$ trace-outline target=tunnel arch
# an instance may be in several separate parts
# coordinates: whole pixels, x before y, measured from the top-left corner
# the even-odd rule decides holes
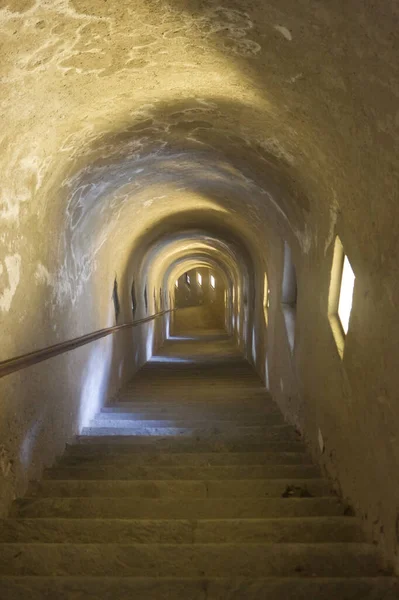
[[[396,33],[398,14],[396,3],[284,2],[216,5],[211,0],[148,4],[139,0],[133,13],[130,2],[52,3],[9,0],[0,12],[0,28],[8,50],[3,53],[0,218],[0,311],[3,361],[114,325],[112,288],[116,272],[121,302],[120,322],[126,324],[133,319],[129,305],[131,276],[160,235],[196,228],[225,239],[236,238],[249,255],[249,290],[237,289],[235,301],[246,309],[251,324],[242,349],[255,356],[255,367],[263,377],[267,346],[270,390],[286,416],[307,437],[310,450],[356,507],[372,532],[374,522],[382,528],[375,535],[390,558],[397,552],[398,428],[396,355],[397,351],[397,255],[398,83]],[[19,442],[38,426],[31,468],[39,468],[57,449],[45,425],[54,420],[61,441],[77,430],[81,387],[102,402],[134,370],[127,358],[133,343],[134,369],[152,351],[144,342],[150,330],[146,328],[107,347],[107,353],[93,345],[53,364],[61,383],[37,370],[24,391],[28,378],[15,376],[3,382],[4,414],[1,426],[6,450],[18,466]],[[343,357],[338,355],[328,318],[328,300],[334,240],[338,234],[357,274],[350,325]],[[290,244],[298,278],[295,343],[291,353],[282,311],[283,244]],[[271,291],[268,328],[261,326],[263,279],[266,270]],[[27,481],[29,467],[19,466],[4,486],[10,499],[20,481]],[[51,400],[62,395],[66,395],[58,417]],[[144,282],[149,306],[152,302],[154,285]],[[153,339],[162,342],[161,326],[154,325]],[[99,368],[103,389],[92,374]],[[358,472],[367,457],[367,475]],[[17,434],[9,433],[9,422],[15,423]],[[18,395],[18,412],[10,398]],[[326,442],[321,453],[318,433]],[[369,445],[380,448],[374,457]],[[256,330],[256,352],[251,351]],[[76,382],[66,375],[77,372]]]

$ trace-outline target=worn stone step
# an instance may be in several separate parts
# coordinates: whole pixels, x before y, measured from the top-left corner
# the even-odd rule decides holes
[[[305,444],[298,439],[293,441],[263,441],[259,443],[247,442],[224,442],[209,440],[203,441],[180,438],[176,440],[172,438],[145,438],[145,443],[138,443],[136,437],[114,436],[103,438],[84,436],[77,438],[77,442],[66,446],[66,455],[111,455],[123,453],[129,455],[137,454],[154,455],[161,453],[196,454],[201,453],[223,454],[232,453],[255,453],[278,452],[307,452]]]
[[[166,412],[185,413],[189,413],[193,411],[209,411],[216,414],[230,413],[233,414],[239,413],[254,414],[267,414],[279,411],[277,404],[273,400],[260,397],[250,400],[245,400],[241,398],[234,401],[226,401],[225,396],[223,401],[221,398],[213,398],[209,400],[193,400],[182,403],[178,401],[152,400],[140,401],[139,399],[127,400],[121,400],[105,406],[100,411],[104,413],[113,412],[136,412],[159,411],[162,415]]]
[[[147,443],[151,443],[151,438],[174,437],[186,437],[189,439],[193,438],[199,440],[210,440],[240,442],[250,441],[253,443],[261,443],[265,441],[279,440],[284,441],[293,441],[297,439],[298,435],[290,425],[276,425],[263,428],[239,427],[228,430],[201,428],[146,428],[138,429],[134,428],[112,427],[102,427],[100,423],[99,426],[83,428],[80,438],[86,436],[127,436],[136,437],[138,443],[143,443],[147,437]]]
[[[240,479],[262,479],[277,478],[304,479],[320,477],[320,469],[314,465],[299,464],[295,465],[243,465],[199,467],[195,469],[189,466],[153,466],[141,465],[141,466],[125,464],[121,466],[112,464],[104,467],[91,465],[86,467],[76,466],[57,466],[44,472],[44,479],[84,479],[89,480],[98,479],[121,480],[138,479],[160,480],[171,479],[182,480],[186,479],[205,480]]]
[[[125,392],[117,398],[110,406],[130,403],[138,405],[166,406],[168,404],[172,406],[176,406],[181,405],[182,407],[194,405],[213,406],[249,407],[254,406],[260,406],[274,402],[265,392],[264,388],[250,387],[241,388],[240,386],[212,386],[212,383],[206,388],[192,385],[183,390],[177,381],[175,386],[168,389],[169,384],[160,384],[158,391],[148,390],[146,384],[129,392]]]
[[[78,519],[83,518],[110,518],[177,519],[210,519],[233,518],[278,518],[308,516],[336,516],[345,514],[346,508],[336,497],[299,498],[294,497],[280,498],[192,498],[188,497],[184,499],[160,498],[103,497],[45,498],[27,497],[14,501],[11,516],[16,517],[66,517]]]
[[[372,545],[359,543],[348,544],[336,543],[314,544],[255,543],[197,544],[79,544],[1,543],[0,548],[0,575],[73,575],[178,577],[183,575],[189,577],[213,576],[226,577],[232,576],[263,577],[294,576],[300,573],[302,577],[323,576],[377,576],[381,571],[376,551]]]
[[[145,403],[131,402],[120,402],[108,405],[102,408],[100,414],[114,414],[121,413],[148,414],[158,411],[160,415],[171,414],[179,415],[186,414],[201,414],[230,415],[233,417],[237,415],[244,415],[253,416],[280,413],[275,401],[263,401],[255,403],[257,404],[242,401],[233,405],[226,402],[223,403],[213,402],[206,403],[202,402],[196,402],[181,404],[162,401],[157,404],[150,402]]]
[[[188,379],[183,383],[179,377],[161,377],[156,373],[156,381],[151,382],[148,380],[136,381],[135,387],[123,392],[123,397],[119,396],[118,401],[132,401],[137,400],[141,402],[146,400],[158,402],[162,400],[181,401],[183,402],[197,400],[205,401],[211,398],[216,398],[225,403],[229,401],[233,402],[239,399],[243,402],[261,398],[268,398],[263,387],[258,382],[254,382],[248,379],[244,382],[240,376],[234,382],[231,378],[211,378],[207,381],[196,381]]]
[[[270,427],[286,427],[282,418],[280,417],[271,425],[258,424],[258,425],[239,424],[228,422],[197,422],[193,421],[189,422],[183,421],[173,423],[173,421],[166,422],[158,421],[144,421],[138,422],[130,420],[118,420],[94,419],[89,423],[88,428],[92,430],[98,429],[102,429],[118,430],[118,433],[124,434],[125,430],[131,432],[131,435],[138,435],[191,436],[208,434],[209,435],[243,435],[244,437],[250,435],[266,435],[270,432]]]
[[[178,409],[174,410],[156,410],[150,409],[134,410],[129,411],[123,409],[112,411],[101,411],[95,416],[99,419],[116,419],[149,420],[171,420],[175,422],[183,420],[207,421],[216,421],[247,422],[251,424],[259,422],[261,423],[272,424],[272,420],[278,417],[282,418],[281,414],[278,410],[270,411],[253,411],[245,410],[241,411],[221,410],[205,410],[201,408],[195,408],[178,411]]]
[[[166,481],[92,480],[44,480],[31,484],[29,496],[54,497],[76,497],[80,496],[89,497],[96,496],[109,497],[126,496],[137,497],[160,498],[166,496],[174,497],[178,496],[205,497],[213,498],[220,497],[238,498],[243,497],[289,497],[326,496],[331,495],[329,482],[322,479],[279,479],[271,480],[243,479],[241,480],[178,480]]]
[[[193,578],[99,577],[4,577],[0,578],[0,600],[81,600],[131,600],[135,598],[139,600],[289,600],[397,600],[399,596],[399,579],[391,577],[358,577],[344,578],[340,577],[322,578],[316,577],[252,578]]]
[[[264,519],[238,519],[191,520],[175,519],[171,520],[127,519],[79,519],[57,518],[10,519],[0,520],[0,542],[81,543],[219,543],[223,542],[312,543],[335,542],[364,542],[365,538],[360,521],[354,518],[342,517],[300,517],[298,518]]]
[[[192,417],[164,418],[154,419],[150,417],[146,417],[139,419],[132,417],[132,413],[100,413],[93,418],[90,424],[91,427],[96,426],[106,427],[113,426],[137,428],[171,428],[202,429],[206,428],[235,429],[243,427],[247,428],[258,427],[264,428],[273,425],[285,425],[284,420],[281,414],[270,415],[266,416],[260,415],[251,419],[246,418],[224,419],[215,418],[210,415],[203,416],[200,418]]]
[[[57,466],[102,466],[111,465],[118,466],[129,465],[166,466],[181,466],[199,467],[245,465],[277,465],[312,464],[309,455],[303,452],[280,452],[258,453],[254,452],[240,453],[160,453],[102,453],[83,454],[69,453],[58,460]]]

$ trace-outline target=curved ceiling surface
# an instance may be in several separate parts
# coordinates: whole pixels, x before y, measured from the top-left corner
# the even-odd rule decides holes
[[[139,245],[149,246],[159,236],[195,226],[211,233],[219,228],[233,232],[253,257],[262,248],[266,254],[270,228],[292,241],[304,254],[331,244],[335,224],[345,207],[346,226],[355,228],[361,215],[371,210],[376,191],[385,205],[396,202],[388,174],[398,167],[398,154],[393,151],[397,133],[397,64],[393,38],[398,14],[394,2],[384,2],[384,11],[371,5],[352,6],[342,2],[277,1],[244,3],[232,0],[222,5],[211,0],[131,1],[8,0],[0,11],[0,30],[3,43],[1,112],[3,117],[0,160],[3,176],[0,204],[2,261],[0,275],[5,281],[5,290],[0,297],[1,314],[12,312],[24,295],[22,278],[32,280],[40,289],[31,291],[32,307],[42,302],[41,286],[52,287],[51,310],[69,311],[91,280],[101,283],[126,270]],[[367,231],[358,231],[358,252],[373,255]],[[381,229],[390,212],[382,210],[376,219],[376,227]],[[380,257],[390,241],[380,241]],[[378,166],[373,148],[379,144]]]

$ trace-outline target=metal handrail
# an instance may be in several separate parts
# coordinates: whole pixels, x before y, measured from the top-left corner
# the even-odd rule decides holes
[[[174,312],[177,309],[169,309],[154,314],[142,319],[137,320],[133,322],[102,329],[88,334],[35,351],[9,359],[0,362],[0,378],[10,374],[41,362],[58,355],[69,351],[101,338],[115,333],[123,329],[131,328],[155,319],[168,313]]]

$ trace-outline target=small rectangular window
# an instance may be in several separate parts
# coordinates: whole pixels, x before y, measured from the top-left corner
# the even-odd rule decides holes
[[[332,331],[340,357],[343,358],[344,351],[345,339],[349,329],[355,282],[355,275],[348,258],[345,254],[341,240],[337,236],[335,242],[333,260],[331,272],[330,283],[328,307],[328,314]]]
[[[175,285],[176,288],[180,287],[179,286],[179,282],[180,281],[176,280]]]
[[[282,294],[282,308],[286,327],[287,335],[291,353],[294,351],[295,340],[296,318],[297,288],[297,283],[295,267],[292,258],[291,249],[287,242],[285,242],[284,249],[284,264],[283,271]]]
[[[202,275],[199,273],[197,273],[197,281],[199,286],[202,286]]]
[[[344,261],[342,274],[340,294],[338,308],[338,313],[345,335],[348,332],[350,315],[352,307],[353,295],[355,276],[347,256],[345,256]]]
[[[186,275],[186,281],[187,285],[190,285],[191,281],[190,276],[187,272]]]
[[[266,326],[268,323],[268,317],[269,299],[270,291],[268,287],[268,280],[266,272],[264,275],[264,280],[263,301],[263,305],[264,315]]]
[[[213,289],[215,289],[216,284],[215,279],[215,278],[212,274],[210,277],[210,284]]]

